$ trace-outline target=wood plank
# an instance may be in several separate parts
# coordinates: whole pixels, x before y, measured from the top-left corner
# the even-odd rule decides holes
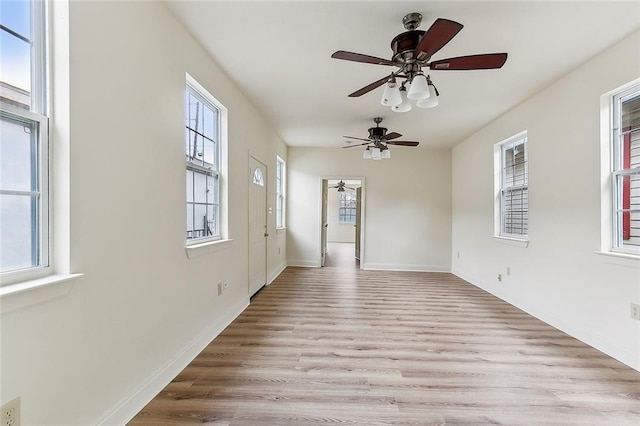
[[[313,425],[330,423],[364,425],[493,424],[638,425],[640,417],[640,373],[452,275],[440,273],[360,271],[350,252],[347,259],[338,260],[340,245],[330,245],[325,268],[289,268],[253,298],[249,307],[129,423],[133,425],[179,424],[248,425]]]

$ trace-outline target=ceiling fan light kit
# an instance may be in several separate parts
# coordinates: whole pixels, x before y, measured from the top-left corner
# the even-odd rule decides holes
[[[406,88],[404,86],[400,88],[401,99],[401,103],[391,108],[393,112],[407,112],[411,110],[412,109],[411,102],[409,101]]]
[[[381,102],[383,106],[393,107],[399,105],[402,101],[401,93],[397,83],[394,76],[386,83]]]
[[[394,112],[406,112],[412,110],[410,101],[416,101],[419,108],[431,108],[437,106],[439,93],[428,75],[423,74],[423,67],[437,71],[495,69],[501,68],[507,60],[507,53],[480,54],[456,57],[430,62],[432,56],[453,39],[463,28],[462,24],[448,19],[438,18],[427,31],[417,30],[423,18],[420,13],[410,13],[405,15],[402,21],[406,31],[394,37],[390,44],[393,54],[390,60],[346,51],[337,51],[330,57],[338,59],[378,65],[395,66],[398,70],[350,94],[349,97],[359,97],[385,84],[381,105],[390,107]],[[404,79],[399,88],[397,79]]]

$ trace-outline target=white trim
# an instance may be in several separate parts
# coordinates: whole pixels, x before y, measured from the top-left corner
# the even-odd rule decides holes
[[[630,267],[636,269],[640,269],[640,256],[636,255],[632,255],[627,253],[623,253],[610,251],[596,251],[593,253],[600,256],[604,256],[609,258],[605,262],[614,264],[620,266]]]
[[[102,425],[123,425],[127,423],[163,389],[203,350],[229,325],[250,305],[248,296],[231,309],[217,322],[197,336],[154,374],[142,383],[99,419],[95,424]]]
[[[614,193],[615,183],[613,177],[617,169],[619,156],[616,151],[617,143],[614,143],[616,125],[618,125],[615,115],[614,98],[627,95],[631,92],[635,92],[640,84],[640,77],[614,89],[600,96],[600,150],[601,192],[601,231],[600,254],[610,253],[614,256],[628,254],[633,257],[636,252],[632,249],[625,249],[620,242],[621,229],[615,229],[618,224],[615,212],[615,200]]]
[[[73,281],[84,276],[84,274],[67,274],[63,275],[50,275],[46,277],[19,283],[8,285],[0,288],[0,310],[2,314],[34,305],[56,298],[64,296],[69,293],[73,285]]]
[[[395,271],[402,272],[451,272],[451,266],[433,265],[405,264],[396,264],[374,263],[365,263],[362,269],[367,270]]]
[[[496,235],[492,236],[496,241],[497,242],[510,245],[513,246],[527,248],[529,244],[529,240],[527,239],[523,239],[511,237]]]
[[[343,175],[321,175],[319,181],[320,188],[319,189],[320,199],[319,214],[318,219],[321,223],[323,206],[322,204],[323,190],[322,191],[323,180],[327,180],[327,184],[329,180],[360,181],[361,195],[361,218],[360,241],[360,269],[364,269],[364,263],[366,258],[365,253],[365,245],[366,223],[365,219],[366,215],[366,177],[362,176],[354,176],[350,177]],[[319,222],[317,237],[318,257],[317,266],[321,268],[322,246],[322,224]],[[307,261],[299,261],[302,262],[309,262]]]
[[[317,268],[321,267],[321,265],[320,261],[316,260],[288,260],[287,262],[288,266],[295,267],[310,267]]]
[[[525,147],[525,158],[524,163],[526,172],[525,175],[527,179],[526,184],[516,187],[512,187],[507,190],[513,190],[526,188],[528,192],[528,130],[523,130],[493,145],[494,163],[494,236],[508,239],[525,240],[528,235],[507,234],[503,233],[502,213],[504,212],[503,192],[508,189],[503,188],[504,150],[504,146],[522,140]],[[527,207],[527,218],[529,213],[529,208]],[[528,207],[528,195],[527,197],[527,205]]]
[[[270,285],[287,267],[288,266],[286,262],[284,262],[276,268],[275,272],[270,274],[269,275],[267,279],[267,284],[265,285]]]
[[[198,244],[194,244],[185,246],[185,251],[188,258],[191,259],[206,254],[223,250],[225,250],[231,246],[232,239],[221,240],[209,241]]]
[[[218,157],[217,166],[219,195],[218,204],[219,214],[218,221],[219,235],[215,237],[225,240],[229,240],[228,217],[229,198],[228,181],[228,109],[203,86],[194,78],[189,73],[185,73],[186,85],[193,90],[218,110]],[[185,240],[188,243],[195,240]],[[196,239],[195,246],[199,245]]]

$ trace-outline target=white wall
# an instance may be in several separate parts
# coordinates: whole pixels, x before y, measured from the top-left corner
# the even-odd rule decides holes
[[[451,220],[450,151],[399,147],[392,149],[393,159],[379,161],[363,160],[361,150],[347,150],[336,148],[312,148],[290,147],[288,154],[288,260],[289,265],[310,266],[320,266],[320,218],[321,178],[338,178],[363,177],[364,232],[363,265],[366,269],[389,269],[449,271],[451,262]]]
[[[268,204],[275,208],[275,155],[286,159],[286,146],[238,89],[159,2],[71,2],[70,7],[70,130],[70,223],[71,271],[85,273],[65,296],[2,314],[2,402],[21,396],[23,425],[65,424],[94,424],[102,420],[121,425],[167,380],[171,379],[210,339],[248,304],[248,160],[250,152],[269,166]],[[191,74],[229,109],[229,233],[232,241],[223,249],[187,259],[184,246],[185,219],[184,110],[185,71]],[[286,233],[275,233],[275,215],[269,217],[268,274],[271,279],[285,266]],[[218,297],[216,282],[227,279],[230,288]],[[53,194],[54,202],[62,202],[64,194]]]
[[[630,302],[640,303],[640,262],[599,255],[601,230],[600,125],[600,96],[640,76],[640,33],[637,33],[599,55],[487,126],[454,148],[452,165],[453,185],[453,209],[452,272],[633,367],[640,370],[640,322],[630,319]],[[493,144],[523,130],[528,130],[529,174],[529,246],[525,248],[492,238],[494,221]],[[497,274],[503,274],[504,280],[498,283]],[[506,267],[511,269],[511,276],[506,276]]]

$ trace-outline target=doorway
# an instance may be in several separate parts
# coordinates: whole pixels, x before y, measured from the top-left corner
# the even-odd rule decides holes
[[[267,226],[266,187],[267,166],[263,163],[251,156],[249,160],[250,171],[249,176],[249,286],[249,297],[252,296],[266,284],[267,268],[266,256],[267,250],[266,246],[268,237]]]
[[[343,266],[352,265],[362,269],[364,231],[363,233],[364,217],[363,201],[364,193],[364,178],[358,177],[324,177],[322,181],[321,219],[320,228],[320,266],[339,264]]]

